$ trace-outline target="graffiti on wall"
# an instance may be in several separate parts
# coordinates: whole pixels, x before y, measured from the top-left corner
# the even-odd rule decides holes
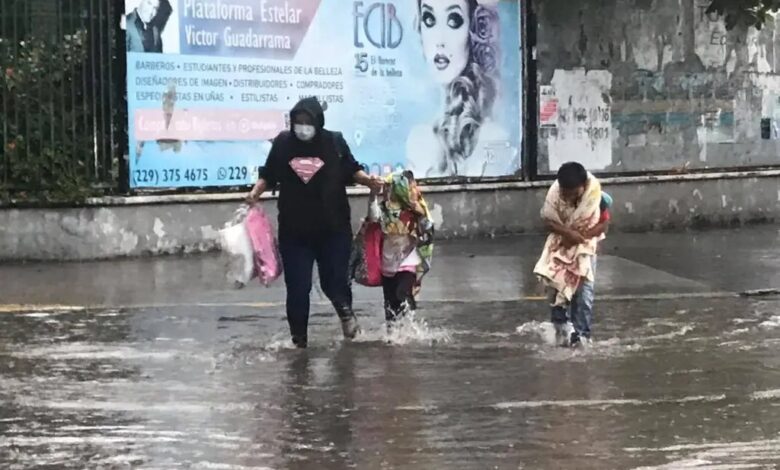
[[[552,80],[552,85],[545,87],[541,95],[540,112],[540,136],[547,144],[549,167],[552,171],[567,161],[575,160],[582,163],[590,170],[603,170],[612,162],[612,120],[610,91],[612,75],[605,71],[586,71],[582,69],[577,70],[556,70]]]
[[[543,130],[547,130],[556,128],[559,117],[559,104],[554,87],[550,86],[542,86],[540,89],[540,126]]]
[[[588,158],[591,169],[604,169],[611,172],[678,169],[685,167],[724,167],[776,163],[780,148],[780,18],[771,16],[761,30],[739,27],[728,31],[722,18],[706,13],[709,0],[584,0],[575,7],[567,0],[548,0],[540,3],[538,70],[540,84],[554,93],[557,103],[556,114],[551,112],[553,100],[540,95],[540,125],[547,128],[539,136],[540,172],[554,172],[559,161],[571,158]],[[590,96],[591,103],[608,105],[610,112],[610,151],[589,139],[578,140],[562,133],[569,96]],[[570,74],[579,69],[595,76],[600,71],[611,75],[611,86],[601,93],[590,80],[578,94],[572,94],[559,84],[563,71]]]
[[[722,68],[732,73],[738,69],[766,73],[771,72],[772,68],[768,59],[768,50],[767,45],[773,41],[772,33],[763,32],[752,28],[748,29],[728,31],[722,19],[716,13],[706,13],[710,2],[702,0],[697,0],[694,16],[695,44],[695,51],[705,68]]]

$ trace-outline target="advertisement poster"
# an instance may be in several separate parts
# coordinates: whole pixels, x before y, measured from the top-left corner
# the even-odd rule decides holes
[[[130,174],[132,188],[161,188],[247,185],[253,183],[278,133],[289,127],[288,112],[300,98],[314,96],[326,105],[326,128],[342,132],[357,159],[376,175],[409,168],[420,178],[461,176],[490,177],[516,174],[520,167],[521,129],[521,78],[518,0],[400,0],[378,1],[325,0],[126,0],[124,26],[126,31]]]

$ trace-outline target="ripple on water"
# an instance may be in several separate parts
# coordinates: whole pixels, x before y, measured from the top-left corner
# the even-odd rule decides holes
[[[750,396],[752,400],[771,400],[780,399],[780,389],[776,389],[772,390],[769,390],[753,392]]]
[[[31,313],[26,313],[21,316],[23,316],[29,318],[48,318],[52,316],[52,313],[40,312],[29,312]]]
[[[211,358],[205,354],[193,354],[189,352],[185,353],[175,349],[162,350],[158,348],[154,351],[141,344],[98,344],[75,342],[69,342],[34,348],[26,348],[21,351],[15,351],[11,355],[15,357],[31,359],[40,359],[66,361],[75,360],[118,360],[171,361],[186,356],[187,360],[195,360],[207,363]]]
[[[595,339],[587,347],[574,350],[559,347],[555,338],[555,331],[551,322],[532,321],[522,324],[516,328],[516,333],[522,337],[527,338],[532,349],[546,360],[568,360],[593,356],[616,357],[629,353],[662,346],[669,340],[687,337],[696,327],[692,324],[682,324],[678,322],[648,320],[643,328],[630,334],[625,338],[616,337],[605,339]],[[571,324],[567,324],[567,335],[573,331]]]
[[[572,349],[561,347],[556,342],[554,326],[549,322],[531,321],[516,327],[517,334],[530,340],[530,346],[543,360],[558,361],[584,360],[588,357],[598,356],[615,357],[630,352],[641,350],[643,346],[633,341],[624,341],[618,338],[592,341],[586,348]],[[569,323],[566,330],[568,335],[573,329]]]
[[[413,312],[403,319],[398,321],[389,333],[385,323],[371,326],[361,323],[361,331],[353,342],[362,344],[377,343],[387,344],[400,346],[418,344],[423,345],[447,344],[453,341],[451,331],[445,328],[431,327],[426,320],[418,316]],[[291,340],[287,330],[277,333],[260,345],[253,344],[249,345],[233,345],[230,351],[224,353],[215,361],[214,368],[218,369],[229,365],[244,364],[250,362],[271,362],[277,360],[280,354],[298,350]],[[309,348],[316,348],[321,345],[330,348],[339,348],[344,342],[340,330],[334,330],[333,334],[326,337],[309,336]]]
[[[633,453],[656,453],[669,454],[671,461],[663,465],[638,467],[634,470],[658,470],[699,469],[716,470],[725,469],[752,469],[775,468],[774,464],[780,460],[780,439],[755,440],[754,441],[675,445],[661,448],[628,448],[624,450]],[[682,456],[685,452],[690,455]]]
[[[196,469],[211,470],[273,470],[269,467],[248,466],[228,464],[210,462],[206,461],[202,461],[200,462],[194,463],[192,468]]]
[[[759,327],[763,329],[773,329],[780,328],[780,315],[775,315],[766,320],[761,323],[760,323]]]
[[[680,398],[639,400],[641,399],[604,399],[582,400],[551,400],[531,401],[511,402],[499,403],[493,406],[494,409],[503,410],[537,408],[549,407],[550,408],[572,408],[583,407],[588,408],[592,407],[603,408],[621,406],[646,406],[662,404],[708,403],[722,401],[726,399],[726,395],[722,394],[698,396],[688,396]]]

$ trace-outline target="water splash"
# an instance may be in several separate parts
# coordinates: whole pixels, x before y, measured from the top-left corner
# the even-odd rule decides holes
[[[277,353],[281,351],[288,350],[293,350],[297,349],[295,345],[290,338],[289,334],[285,333],[276,333],[267,344],[262,347],[262,350],[267,353]]]
[[[450,331],[443,328],[431,327],[425,319],[417,316],[415,312],[411,312],[404,317],[396,321],[389,332],[384,322],[380,328],[367,330],[360,334],[356,340],[358,342],[375,342],[379,341],[400,346],[411,344],[425,344],[429,345],[442,344],[446,344],[452,342],[452,335]]]
[[[546,322],[533,321],[522,324],[515,329],[517,333],[522,336],[530,336],[535,339],[542,342],[546,345],[552,346],[556,346],[556,337],[555,330],[551,322]],[[567,334],[570,334],[569,324],[567,326]]]
[[[417,318],[415,312],[412,312],[402,319],[396,322],[392,329],[386,334],[386,341],[392,344],[401,345],[412,343],[426,343],[430,344],[443,343],[449,343],[452,339],[450,334],[446,329],[430,327],[425,319],[421,318]]]
[[[643,349],[643,346],[632,341],[625,341],[618,338],[611,338],[591,341],[583,347],[571,348],[560,347],[556,340],[555,329],[551,322],[531,321],[520,325],[516,329],[517,334],[531,339],[531,349],[544,360],[553,361],[583,361],[589,357],[615,357]],[[570,335],[573,331],[573,327],[569,322],[566,326],[566,336]]]

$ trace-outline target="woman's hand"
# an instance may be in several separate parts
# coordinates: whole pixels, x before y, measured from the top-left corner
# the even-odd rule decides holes
[[[266,181],[261,178],[257,182],[250,192],[245,198],[245,202],[250,205],[257,203],[260,198],[265,191],[267,185]]]
[[[370,176],[370,180],[368,186],[372,191],[379,193],[383,190],[385,183],[384,179],[378,176]]]
[[[377,191],[381,191],[384,185],[384,181],[381,177],[374,175],[368,175],[365,171],[361,170],[354,174],[354,179],[355,183],[365,186],[373,190]]]

